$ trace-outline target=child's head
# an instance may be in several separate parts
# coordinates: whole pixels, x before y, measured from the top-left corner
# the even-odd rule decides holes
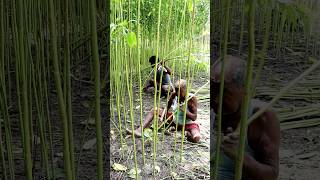
[[[149,61],[152,67],[154,67],[154,66],[156,63],[156,56],[151,56],[149,59]],[[160,61],[159,57],[158,59],[158,63]]]
[[[187,86],[187,81],[183,79],[179,79],[181,80],[176,81],[174,88],[175,86],[175,93],[176,91],[179,95],[179,89],[180,91],[180,97],[184,98],[186,96]]]

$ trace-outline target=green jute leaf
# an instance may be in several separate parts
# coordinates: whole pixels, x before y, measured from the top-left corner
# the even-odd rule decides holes
[[[137,40],[136,35],[134,32],[130,32],[127,36],[127,41],[128,45],[131,49],[133,47],[137,44]]]
[[[150,128],[146,128],[145,130],[144,128],[144,136],[147,138],[151,138],[153,136],[153,132]]]
[[[193,0],[188,0],[188,11],[191,12],[193,11]]]

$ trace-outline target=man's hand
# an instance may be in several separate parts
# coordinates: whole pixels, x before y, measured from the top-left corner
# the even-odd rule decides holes
[[[182,106],[180,106],[179,109],[179,111],[184,112],[185,108]]]
[[[238,146],[239,142],[239,135],[233,132],[233,130],[230,126],[227,130],[227,131],[226,135],[222,134],[221,148],[227,156],[234,160],[236,159]]]

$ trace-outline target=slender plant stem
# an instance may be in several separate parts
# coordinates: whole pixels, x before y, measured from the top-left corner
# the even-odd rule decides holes
[[[255,55],[255,41],[254,37],[255,29],[254,22],[255,16],[256,0],[250,0],[248,16],[249,20],[248,21],[249,45],[248,56],[246,80],[245,91],[245,95],[242,106],[242,113],[240,121],[240,130],[239,149],[237,155],[236,164],[235,175],[235,179],[237,180],[241,180],[242,176],[243,157],[244,155],[244,147],[246,138],[247,130],[247,123],[249,106],[251,95],[252,81],[253,67]]]
[[[140,0],[138,0],[138,6],[137,13],[138,11],[137,20],[137,57],[139,60],[137,64],[138,64],[138,70],[139,88],[139,93],[140,111],[140,126],[143,127],[143,114],[142,97],[142,88],[141,71],[141,57],[140,50],[141,52],[140,29]],[[142,155],[143,163],[144,165],[146,160],[145,155],[145,149],[144,131],[142,127],[141,131],[142,137]]]
[[[96,20],[96,1],[92,0],[90,0],[90,9],[91,41],[91,47],[93,58],[94,69],[95,85],[95,115],[96,123],[97,153],[97,179],[102,180],[103,178],[103,140],[102,136],[101,119],[100,97],[100,66],[98,50],[98,46]]]
[[[64,33],[65,39],[64,57],[65,61],[64,72],[65,73],[64,78],[65,81],[64,86],[64,90],[66,106],[67,110],[68,122],[68,127],[69,133],[68,131],[70,147],[69,145],[70,151],[70,162],[73,180],[75,180],[75,171],[76,173],[74,162],[75,164],[74,157],[74,144],[73,137],[72,108],[72,96],[71,92],[72,88],[71,83],[71,78],[70,73],[71,75],[70,68],[70,46],[69,25],[69,0],[65,0],[64,3]]]
[[[73,179],[72,174],[70,158],[70,150],[69,137],[68,122],[68,118],[66,110],[66,106],[61,85],[60,73],[58,59],[57,37],[56,32],[56,27],[55,23],[56,23],[55,17],[54,6],[53,0],[49,0],[49,4],[48,5],[50,22],[49,24],[51,39],[52,58],[54,71],[54,80],[57,92],[60,115],[62,119],[63,136],[64,152],[64,156],[65,174],[67,179]]]
[[[228,36],[229,26],[228,28],[229,23],[224,23],[224,30],[223,49],[223,57],[221,61],[220,83],[219,92],[220,92],[219,97],[219,104],[218,111],[216,136],[217,136],[216,143],[215,163],[214,164],[214,179],[216,180],[218,176],[218,171],[220,154],[221,136],[221,129],[222,115],[223,95],[224,89],[225,69],[225,61],[227,54],[228,40]],[[231,0],[227,0],[226,3],[225,22],[229,22],[230,10],[230,8]]]
[[[22,121],[22,125],[24,130],[24,152],[25,164],[26,178],[29,180],[33,179],[32,178],[32,165],[31,150],[30,123],[29,115],[30,115],[29,109],[28,92],[28,81],[27,77],[28,75],[26,71],[27,71],[27,60],[25,50],[24,37],[25,33],[23,5],[23,1],[21,0],[17,2],[18,16],[18,24],[20,27],[18,30],[18,38],[19,44],[18,46],[19,50],[21,70],[20,75],[22,86],[22,95],[22,111],[21,111],[23,119]]]

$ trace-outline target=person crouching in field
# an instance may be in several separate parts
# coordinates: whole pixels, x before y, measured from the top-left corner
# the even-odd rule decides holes
[[[188,140],[196,143],[200,141],[200,132],[199,125],[195,122],[197,118],[197,101],[196,97],[192,93],[186,94],[187,88],[186,80],[181,79],[175,83],[175,91],[171,95],[168,101],[168,105],[166,109],[158,108],[159,122],[160,126],[166,119],[168,120],[166,123],[170,124],[171,127],[178,127],[178,131],[182,129],[184,121],[184,103],[187,99],[186,117],[185,122],[185,132]],[[154,113],[156,109],[152,108],[147,115],[143,123],[143,127],[137,128],[134,132],[135,136],[141,137],[141,130],[145,128],[151,127],[152,122],[154,118]],[[133,132],[127,129],[128,134]],[[179,101],[178,103],[178,97],[180,94]],[[166,116],[163,115],[166,113]]]
[[[161,96],[166,96],[170,90],[172,92],[174,91],[173,86],[170,79],[171,71],[171,69],[167,67],[164,63],[164,62],[160,62],[159,57],[157,61],[161,63],[159,63],[157,64],[156,81],[158,91],[159,90],[161,77],[161,73],[162,73]],[[154,73],[152,70],[151,74],[151,78],[147,81],[146,85],[143,90],[146,92],[153,92],[154,90]],[[156,56],[151,56],[149,59],[149,61],[153,69],[152,69],[153,71],[155,64],[156,66]]]
[[[235,167],[239,142],[239,135],[233,131],[239,126],[239,125],[242,114],[242,105],[245,94],[246,61],[232,56],[227,56],[225,59],[225,75],[222,108],[222,134],[220,159],[218,167],[218,180],[233,180],[235,176]],[[247,129],[245,145],[245,152],[243,162],[243,167],[242,180],[275,180],[278,178],[279,170],[279,155],[280,133],[280,126],[275,111],[269,108],[249,125]],[[214,112],[218,113],[220,80],[221,74],[221,62],[219,59],[212,67],[213,75],[211,78],[211,83],[213,86],[212,96],[213,100],[213,108]],[[263,108],[267,104],[256,99],[251,99],[249,106],[248,116],[249,118],[256,112]]]

